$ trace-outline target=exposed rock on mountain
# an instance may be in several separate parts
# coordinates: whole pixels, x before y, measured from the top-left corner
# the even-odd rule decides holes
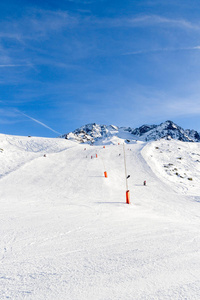
[[[86,143],[88,142],[93,143],[98,140],[102,138],[106,138],[111,137],[116,134],[118,133],[118,127],[113,125],[108,126],[104,125],[99,125],[95,123],[91,123],[93,124],[88,124],[83,126],[79,128],[74,131],[67,134],[62,135],[61,137],[71,140],[73,140],[77,141],[81,143]]]
[[[198,132],[193,130],[185,130],[171,121],[167,121],[159,125],[155,125],[147,126],[149,125],[144,125],[132,131],[132,134],[139,137],[142,137],[144,141],[157,140],[163,138],[165,138],[170,139],[170,138],[186,142],[199,142],[200,140],[200,136]]]
[[[60,137],[76,141],[80,143],[89,143],[102,142],[110,140],[115,137],[119,139],[130,140],[135,140],[146,141],[157,140],[162,138],[179,140],[185,142],[200,142],[200,135],[197,131],[189,129],[185,130],[171,121],[169,120],[159,125],[144,125],[140,127],[135,129],[128,127],[119,127],[112,125],[99,125],[95,123],[85,125],[79,128],[74,131],[63,135]]]

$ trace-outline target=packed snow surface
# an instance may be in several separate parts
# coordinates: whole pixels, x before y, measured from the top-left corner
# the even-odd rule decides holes
[[[0,299],[16,299],[103,300],[156,300],[175,299],[200,300],[200,294],[200,173],[200,144],[163,140],[147,143],[135,141],[125,145],[127,170],[131,204],[126,204],[126,189],[124,169],[123,140],[116,138],[113,142],[94,146],[78,144],[69,140],[0,135],[0,160],[1,164],[0,181]],[[106,170],[109,178],[103,177]],[[142,185],[145,179],[147,186]]]

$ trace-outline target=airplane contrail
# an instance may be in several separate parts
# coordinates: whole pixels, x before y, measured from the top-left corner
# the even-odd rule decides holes
[[[50,127],[38,120],[34,118],[33,118],[30,116],[20,111],[20,110],[13,107],[12,108],[13,110],[21,114],[22,115],[23,115],[35,122],[50,130],[55,133],[61,135],[61,133],[56,131]],[[6,104],[7,106],[7,102],[3,100],[0,100],[0,102]]]
[[[40,121],[34,118],[33,118],[30,116],[22,112],[17,109],[15,110],[17,111],[21,114],[25,116],[35,122],[52,131],[53,132],[58,134],[60,135],[62,134],[58,132],[53,129]]]

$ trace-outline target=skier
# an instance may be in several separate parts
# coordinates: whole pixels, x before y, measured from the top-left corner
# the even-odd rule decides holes
[[[144,186],[146,186],[146,181],[144,181]]]

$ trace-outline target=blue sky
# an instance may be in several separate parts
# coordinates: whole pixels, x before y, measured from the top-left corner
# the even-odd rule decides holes
[[[0,2],[0,133],[20,135],[30,135],[52,137],[71,131],[85,124],[93,122],[101,124],[136,127],[145,124],[158,124],[169,119],[173,121],[184,128],[200,130],[200,6],[198,0],[117,0],[62,0],[58,1],[52,0],[41,1],[9,0]]]

